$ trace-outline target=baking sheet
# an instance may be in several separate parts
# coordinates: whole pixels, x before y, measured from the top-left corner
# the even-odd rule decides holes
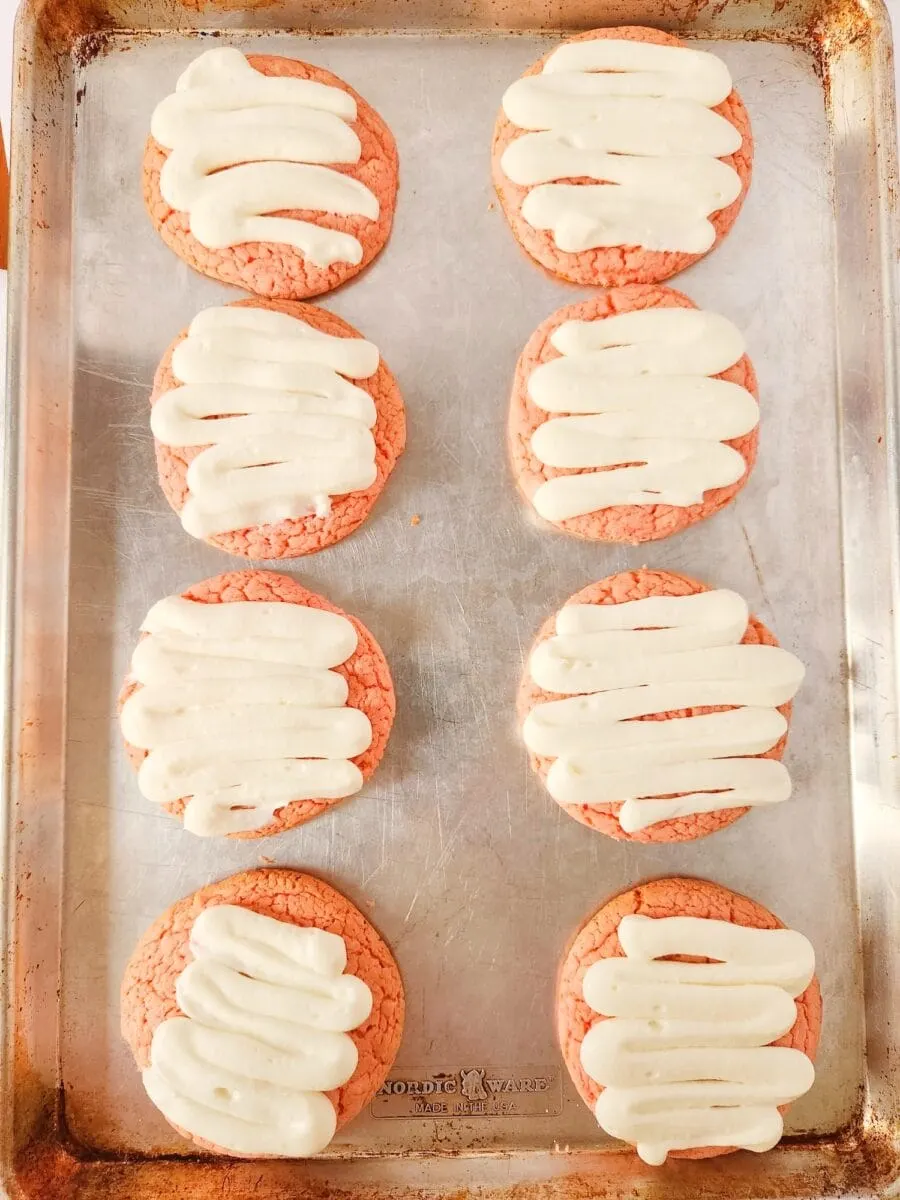
[[[536,324],[585,291],[550,281],[520,253],[491,199],[488,161],[492,124],[502,90],[552,43],[548,38],[377,38],[307,39],[235,40],[241,49],[309,58],[357,86],[395,131],[402,167],[400,200],[390,247],[358,282],[321,301],[373,339],[400,382],[409,413],[409,449],[370,520],[355,538],[310,559],[282,566],[360,617],[379,638],[396,677],[399,715],[384,763],[363,794],[301,829],[258,843],[194,839],[140,796],[111,715],[142,617],[155,599],[241,563],[188,538],[158,490],[147,412],[149,382],[164,347],[200,308],[237,293],[195,275],[159,242],[144,213],[136,178],[151,109],[203,46],[171,37],[114,46],[85,70],[75,145],[73,296],[75,357],[68,775],[69,840],[64,915],[62,1068],[68,1125],[80,1142],[108,1150],[191,1151],[150,1106],[118,1031],[118,987],[124,963],[142,930],[173,900],[220,876],[272,859],[320,872],[368,911],[399,957],[410,1013],[395,1076],[485,1067],[562,1080],[552,1018],[555,969],[569,936],[606,896],[651,874],[697,873],[754,896],[812,939],[818,953],[827,1019],[816,1088],[789,1112],[790,1130],[828,1134],[850,1120],[861,1072],[859,979],[851,849],[838,526],[831,209],[823,93],[804,52],[760,43],[717,45],[748,107],[756,136],[755,178],[737,227],[720,249],[676,281],[691,298],[737,322],[759,373],[762,417],[759,463],[743,493],[725,513],[668,542],[625,549],[576,541],[532,525],[506,466],[504,428],[514,360]],[[542,621],[585,583],[640,564],[667,567],[737,590],[808,667],[788,747],[796,798],[694,845],[618,845],[571,822],[531,775],[515,731],[514,698],[524,652]],[[563,1112],[551,1119],[477,1116],[454,1131],[456,1144],[535,1147],[597,1143],[597,1126],[565,1078]],[[331,1151],[395,1151],[429,1144],[438,1121],[382,1123],[375,1110],[342,1133]],[[797,887],[797,848],[802,838],[808,858],[803,887]]]
[[[505,458],[506,405],[516,356],[537,323],[588,292],[550,280],[519,251],[491,195],[488,160],[492,125],[503,89],[557,37],[484,35],[258,36],[234,31],[227,40],[241,49],[309,58],[354,84],[394,129],[401,160],[401,191],[390,245],[363,277],[320,301],[373,339],[399,380],[408,410],[409,447],[370,519],[350,540],[308,559],[273,564],[362,618],[382,644],[396,681],[399,713],[384,762],[363,793],[300,829],[255,843],[195,839],[141,797],[120,745],[114,703],[144,613],[157,598],[244,563],[189,539],[158,490],[147,411],[150,380],[163,348],[200,308],[241,294],[195,275],[157,239],[143,211],[137,179],[151,109],[205,42],[182,36],[116,36],[73,73],[70,279],[65,280],[72,370],[71,483],[65,563],[41,574],[44,588],[64,589],[66,688],[58,1061],[64,1129],[83,1155],[192,1156],[147,1099],[118,1029],[118,985],[136,938],[172,901],[214,879],[269,862],[318,872],[363,907],[395,951],[407,986],[408,1024],[390,1088],[329,1147],[330,1157],[478,1151],[575,1152],[609,1145],[568,1081],[553,1036],[554,973],[569,936],[610,894],[648,877],[681,873],[707,877],[756,898],[815,944],[826,1012],[815,1088],[789,1111],[786,1129],[799,1148],[836,1137],[858,1119],[865,1080],[858,864],[864,797],[859,771],[870,743],[864,722],[849,736],[848,683],[856,626],[845,589],[866,538],[880,531],[854,493],[854,463],[876,453],[877,410],[854,417],[839,356],[848,315],[834,281],[843,246],[835,217],[835,149],[823,82],[808,50],[764,40],[711,42],[728,64],[751,116],[756,142],[753,185],[733,233],[715,252],[671,282],[699,304],[732,318],[743,331],[759,378],[762,415],[759,460],[745,489],[723,513],[668,541],[632,548],[583,543],[536,526],[519,500]],[[581,586],[621,569],[658,565],[737,590],[809,671],[796,703],[787,756],[795,797],[698,843],[657,847],[616,843],[579,826],[556,807],[530,772],[514,723],[514,695],[528,646],[541,622]],[[870,631],[887,655],[886,611]],[[789,1148],[753,1162],[760,1178]],[[893,824],[883,825],[882,845],[893,850]]]

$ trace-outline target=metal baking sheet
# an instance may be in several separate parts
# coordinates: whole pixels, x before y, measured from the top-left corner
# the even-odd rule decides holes
[[[895,1035],[888,1018],[900,995],[896,683],[892,597],[895,585],[892,134],[889,34],[880,8],[805,10],[800,4],[614,8],[430,5],[427,0],[320,6],[315,14],[292,0],[216,10],[164,0],[28,3],[19,21],[8,462],[7,639],[11,649],[5,850],[9,868],[2,1164],[9,1196],[289,1196],[415,1189],[437,1196],[472,1189],[552,1196],[807,1196],[884,1194],[900,1169]],[[395,677],[399,713],[385,761],[363,793],[305,827],[258,843],[195,839],[141,798],[120,746],[114,702],[143,614],[157,598],[242,563],[186,537],[157,486],[146,404],[154,367],[166,345],[200,308],[240,294],[190,272],[153,234],[138,189],[141,150],[153,106],[204,44],[197,31],[223,34],[237,47],[313,60],[352,82],[385,117],[397,137],[403,176],[389,248],[361,278],[321,301],[378,343],[408,405],[409,448],[368,523],[349,540],[312,558],[275,565],[359,616],[381,641]],[[515,359],[535,325],[586,291],[550,280],[519,252],[491,196],[488,161],[492,124],[503,88],[566,31],[629,18],[702,36],[727,61],[752,118],[756,144],[753,187],[731,237],[673,284],[742,327],[761,383],[760,461],[739,499],[720,515],[668,541],[632,548],[583,543],[536,527],[519,501],[505,460],[505,411]],[[316,1163],[237,1163],[195,1154],[150,1105],[118,1031],[118,980],[137,936],[172,901],[214,879],[267,862],[318,872],[363,906],[396,952],[409,1000],[405,1039],[387,1087]],[[648,563],[735,588],[808,668],[788,746],[795,798],[695,844],[658,847],[618,844],[571,822],[530,774],[514,723],[514,694],[527,648],[540,623],[586,582]],[[826,1016],[815,1088],[789,1111],[786,1141],[773,1153],[651,1170],[602,1135],[563,1071],[551,1020],[556,968],[569,936],[609,895],[644,878],[675,873],[704,876],[755,897],[815,943]]]

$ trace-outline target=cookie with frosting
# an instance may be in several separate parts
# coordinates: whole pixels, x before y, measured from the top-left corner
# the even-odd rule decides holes
[[[590,31],[568,40],[542,58],[505,92],[492,141],[492,176],[501,206],[521,247],[551,274],[580,285],[614,286],[661,281],[682,270],[711,250],[731,230],[750,184],[753,147],[749,118],[724,62],[710,52],[689,46],[673,35],[650,28],[627,26]]]
[[[624,891],[595,912],[575,935],[564,957],[557,987],[557,1033],[565,1064],[577,1090],[606,1133],[633,1145],[647,1164],[660,1165],[670,1158],[707,1158],[743,1149],[764,1153],[782,1137],[784,1110],[812,1086],[822,1020],[822,1002],[812,946],[802,934],[788,929],[760,904],[714,883],[688,878],[664,878]]]
[[[539,519],[563,532],[586,539],[635,544],[667,537],[717,513],[745,486],[756,459],[760,417],[756,376],[740,330],[721,313],[699,309],[682,293],[660,285],[629,285],[600,293],[594,298],[564,307],[547,318],[530,337],[517,362],[510,401],[507,442],[517,486]]]
[[[361,790],[384,755],[395,713],[395,692],[387,662],[374,637],[361,622],[286,576],[252,569],[220,575],[156,602],[146,615],[119,700],[119,718],[126,749],[144,799],[181,819],[189,832],[202,837],[260,838],[300,825]]]
[[[398,161],[395,140],[385,122],[353,88],[323,67],[275,55],[245,55],[234,47],[220,46],[200,54],[179,77],[174,90],[155,107],[143,159],[142,184],[145,203],[153,225],[169,248],[200,273],[266,297],[302,299],[330,291],[361,271],[383,249],[391,229],[398,185]]]
[[[249,870],[198,890],[164,912],[140,939],[126,967],[121,987],[121,1029],[141,1074],[149,1098],[175,1128],[201,1148],[238,1157],[309,1157],[325,1150],[337,1131],[359,1113],[378,1091],[397,1054],[404,1024],[404,993],[399,970],[389,948],[365,916],[341,894],[322,881],[296,871],[278,868]]]
[[[764,809],[791,797],[791,778],[782,760],[786,744],[793,698],[803,680],[804,666],[750,613],[742,596],[671,572],[644,568],[615,575],[578,591],[541,629],[528,657],[517,701],[522,734],[531,763],[554,800],[574,819],[617,840],[681,843],[721,830],[754,808]]]
[[[250,300],[202,310],[167,349],[156,371],[150,402],[158,473],[163,492],[188,533],[234,555],[255,559],[293,558],[316,552],[338,542],[356,530],[369,515],[406,445],[405,411],[399,387],[376,347],[338,316],[312,305],[288,301]]]

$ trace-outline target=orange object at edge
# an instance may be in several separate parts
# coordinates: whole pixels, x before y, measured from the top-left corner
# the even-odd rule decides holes
[[[2,128],[0,128],[0,271],[8,268],[9,203],[9,176],[3,137]]]

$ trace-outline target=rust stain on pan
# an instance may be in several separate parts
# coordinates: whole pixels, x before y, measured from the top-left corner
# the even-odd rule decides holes
[[[861,62],[863,72],[871,73],[875,68],[875,59],[880,47],[881,39],[887,36],[883,27],[883,17],[873,18],[867,7],[866,0],[835,0],[811,21],[807,33],[808,45],[814,59],[816,71],[822,82],[826,108],[831,113],[834,109],[834,61],[851,51]],[[898,185],[894,170],[885,179],[889,211],[896,216]],[[876,112],[876,127],[872,129],[872,142],[870,153],[876,153],[880,134]],[[889,58],[893,60],[893,45],[888,41]]]
[[[73,47],[72,56],[77,66],[84,67],[102,54],[110,47],[111,35],[108,31],[101,30],[86,34],[77,39]]]
[[[808,45],[815,59],[817,70],[824,83],[826,104],[830,106],[830,66],[832,60],[854,45],[860,51],[865,51],[868,66],[875,51],[875,33],[872,16],[860,0],[836,0],[814,16],[808,27],[807,33]]]
[[[169,7],[177,24],[179,12],[206,13],[245,11],[267,8],[280,4],[283,0],[170,0]]]
[[[121,1196],[133,1200],[261,1200],[434,1200],[439,1193],[433,1188],[386,1186],[359,1180],[360,1162],[343,1164],[354,1173],[342,1184],[312,1174],[330,1165],[326,1162],[297,1163],[281,1160],[240,1161],[190,1155],[131,1160],[126,1156],[102,1156],[75,1145],[65,1146],[45,1131],[44,1136],[25,1149],[16,1162],[16,1180],[23,1200],[105,1200]],[[898,1159],[892,1135],[884,1129],[861,1139],[852,1133],[837,1139],[793,1143],[789,1148],[816,1151],[817,1165],[775,1173],[763,1183],[745,1166],[754,1160],[749,1154],[735,1156],[732,1171],[710,1171],[708,1165],[684,1162],[661,1171],[638,1167],[632,1153],[621,1151],[579,1155],[579,1167],[568,1175],[563,1164],[550,1178],[497,1187],[486,1184],[440,1189],[442,1200],[597,1200],[718,1200],[726,1186],[732,1196],[754,1196],[756,1200],[800,1200],[804,1198],[864,1194],[883,1195],[897,1176]],[[494,1157],[470,1160],[473,1174],[483,1176]],[[452,1152],[438,1157],[456,1158]]]
[[[47,47],[59,53],[66,53],[73,49],[78,40],[84,36],[101,31],[114,23],[106,6],[101,0],[32,0],[30,4],[26,4],[22,12],[31,16],[39,36]]]

